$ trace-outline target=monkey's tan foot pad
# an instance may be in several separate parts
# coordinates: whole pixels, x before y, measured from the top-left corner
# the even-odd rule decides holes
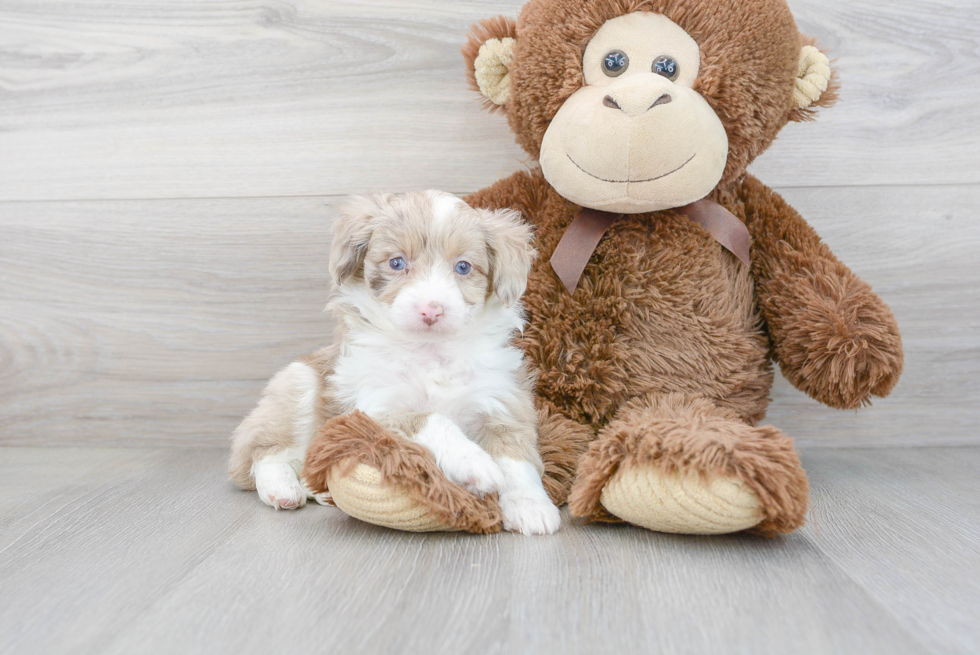
[[[328,484],[334,504],[347,514],[362,521],[389,528],[412,532],[455,531],[456,528],[442,520],[426,505],[414,499],[404,490],[393,485],[384,485],[380,469],[357,463],[347,475],[339,475],[340,467],[335,467],[328,476]]]
[[[423,447],[389,431],[361,412],[356,412],[330,420],[310,443],[302,475],[314,493],[329,493],[335,505],[350,516],[380,526],[411,532],[457,531],[492,533],[502,530],[502,516],[495,495],[482,498],[449,481],[438,467],[431,453]]]
[[[697,534],[718,534],[744,531],[769,536],[791,532],[804,524],[808,505],[808,481],[791,440],[773,426],[754,426],[744,422],[727,409],[717,407],[710,399],[674,394],[648,397],[624,409],[621,418],[607,424],[580,459],[568,503],[573,515],[593,521],[627,521],[657,531]]]
[[[652,466],[635,466],[618,470],[608,481],[601,493],[601,503],[612,515],[630,523],[660,532],[709,535],[731,533],[753,528],[766,518],[758,494],[737,479],[728,477],[704,478],[696,473],[686,474],[675,472],[666,473]]]

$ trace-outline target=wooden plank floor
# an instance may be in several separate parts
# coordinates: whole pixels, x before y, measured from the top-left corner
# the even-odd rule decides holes
[[[568,519],[555,537],[402,534],[361,523],[335,509],[312,506],[296,512],[276,512],[229,485],[223,474],[224,450],[9,448],[0,448],[0,653],[625,653],[977,653],[980,646],[980,491],[975,484],[980,448],[826,449],[803,451],[813,485],[813,513],[807,527],[792,536],[770,540],[741,535],[704,538],[659,534],[628,526],[582,525]]]

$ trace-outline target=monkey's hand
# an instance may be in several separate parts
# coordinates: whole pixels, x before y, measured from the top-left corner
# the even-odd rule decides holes
[[[903,369],[903,351],[898,327],[891,311],[867,284],[840,262],[807,222],[780,196],[751,176],[746,176],[742,188],[746,222],[752,236],[752,266],[760,309],[772,338],[773,354],[786,378],[795,386],[817,400],[835,408],[854,408],[868,403],[871,396],[886,396],[895,385]]]
[[[834,262],[815,262],[788,279],[771,281],[763,302],[768,315],[775,354],[783,373],[792,384],[812,397],[834,408],[847,409],[867,404],[872,396],[886,396],[897,383],[903,367],[903,349],[897,324],[891,311],[864,281]]]

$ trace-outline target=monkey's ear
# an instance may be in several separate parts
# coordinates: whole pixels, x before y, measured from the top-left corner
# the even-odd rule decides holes
[[[466,63],[467,79],[470,88],[480,92],[484,97],[484,105],[493,112],[505,106],[510,94],[510,67],[512,63],[516,41],[516,21],[510,18],[500,16],[495,18],[486,19],[471,27],[468,40],[461,50]]]
[[[339,285],[361,272],[364,260],[378,216],[382,211],[382,207],[388,204],[388,195],[379,195],[372,197],[358,196],[352,197],[346,202],[333,226],[333,237],[330,256],[329,269],[335,283]]]
[[[815,39],[802,35],[802,44],[793,94],[793,107],[789,115],[790,120],[800,122],[814,120],[816,115],[816,109],[820,107],[830,107],[836,102],[838,95],[838,84],[836,75],[827,56],[816,45]]]

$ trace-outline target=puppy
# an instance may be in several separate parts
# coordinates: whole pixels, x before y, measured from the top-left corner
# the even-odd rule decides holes
[[[532,401],[534,380],[513,340],[524,324],[520,300],[534,256],[530,229],[516,212],[473,209],[451,194],[431,191],[351,199],[335,224],[330,266],[335,286],[330,308],[339,321],[335,344],[288,366],[271,379],[257,408],[239,425],[232,438],[231,477],[241,488],[256,489],[263,502],[277,509],[295,509],[314,497],[298,478],[309,442],[326,420],[359,409],[386,427],[428,448],[447,477],[478,495],[497,491],[506,529],[527,534],[554,534],[561,518],[542,486],[543,465],[537,447],[537,415]]]

